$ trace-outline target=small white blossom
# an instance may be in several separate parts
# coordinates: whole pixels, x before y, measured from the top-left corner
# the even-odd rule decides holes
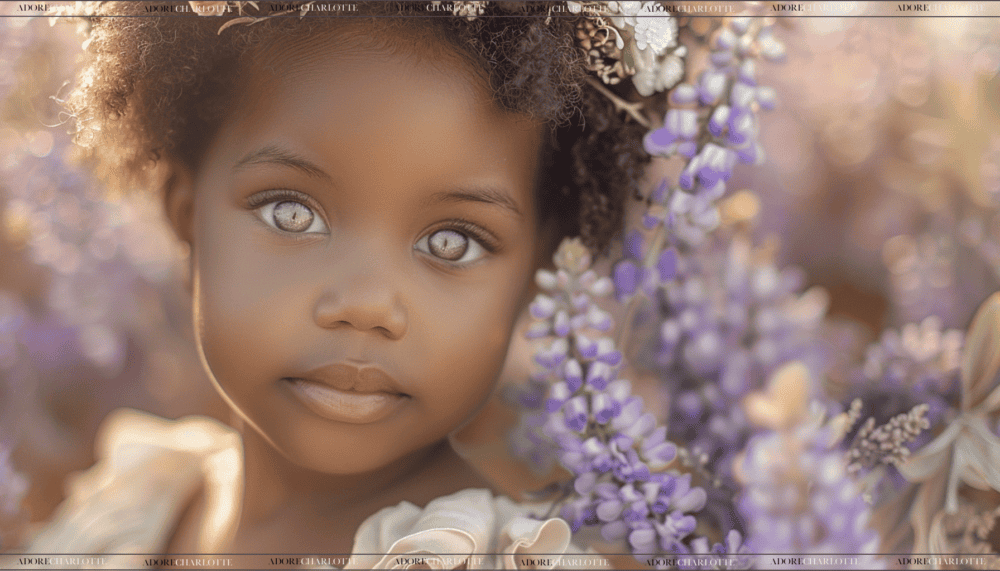
[[[633,83],[639,93],[644,96],[649,96],[670,89],[684,78],[684,67],[683,60],[674,53],[659,60],[651,49],[637,52],[635,62],[636,72],[632,78]]]
[[[634,33],[637,47],[644,51],[650,48],[657,56],[661,56],[677,44],[678,26],[675,18],[667,16],[657,10],[658,5],[655,1],[644,3],[634,26]]]

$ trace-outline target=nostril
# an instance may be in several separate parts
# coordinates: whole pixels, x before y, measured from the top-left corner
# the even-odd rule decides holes
[[[354,329],[371,333],[376,333],[389,339],[397,339],[403,336],[407,327],[405,309],[400,301],[387,292],[368,290],[360,291],[356,288],[345,292],[327,292],[318,299],[314,311],[314,320],[320,327],[332,329]]]

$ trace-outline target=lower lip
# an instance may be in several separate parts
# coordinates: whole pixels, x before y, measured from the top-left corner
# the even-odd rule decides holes
[[[376,422],[385,418],[394,412],[408,397],[402,394],[382,393],[362,393],[338,390],[325,385],[299,379],[286,379],[294,395],[308,408],[319,416],[336,421],[355,424],[366,424]]]

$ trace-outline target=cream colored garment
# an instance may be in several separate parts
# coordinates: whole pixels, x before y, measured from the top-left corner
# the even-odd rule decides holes
[[[525,517],[528,510],[505,497],[494,497],[490,491],[483,489],[468,489],[431,501],[423,510],[408,502],[380,510],[361,525],[355,536],[352,559],[345,569],[402,569],[409,568],[454,569],[464,564],[466,569],[513,569],[528,568],[549,569],[557,567],[563,553],[579,553],[570,543],[570,528],[564,520],[557,518],[538,520]]]
[[[98,464],[69,481],[68,496],[53,518],[24,549],[23,553],[111,554],[134,553],[135,557],[109,557],[108,568],[138,568],[149,554],[163,554],[182,512],[197,492],[204,492],[205,506],[198,542],[200,553],[225,553],[236,532],[243,491],[243,451],[239,433],[209,417],[188,417],[174,421],[130,409],[118,409],[103,422],[96,445]],[[552,568],[563,553],[581,554],[570,542],[570,526],[558,517],[541,521],[526,517],[532,509],[482,489],[468,489],[431,501],[423,510],[407,501],[381,510],[364,521],[357,531],[348,569],[404,568],[419,560],[433,568],[453,568],[465,564],[470,569]]]
[[[205,510],[198,538],[199,551],[204,553],[223,552],[235,533],[242,498],[243,472],[242,440],[236,431],[210,418],[190,417],[174,421],[130,409],[119,409],[108,415],[102,424],[95,444],[97,463],[90,469],[68,480],[66,499],[57,510],[52,519],[23,550],[27,553],[58,554],[138,554],[134,557],[107,557],[107,568],[139,568],[148,554],[163,553],[184,509],[200,490],[204,494]]]

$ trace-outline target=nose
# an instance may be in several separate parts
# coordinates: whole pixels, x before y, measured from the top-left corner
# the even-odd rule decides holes
[[[369,267],[365,268],[354,267],[338,273],[342,276],[322,292],[317,300],[314,310],[314,319],[317,325],[326,329],[352,329],[363,332],[372,332],[392,340],[401,339],[406,333],[408,326],[407,312],[397,285],[390,277]]]

